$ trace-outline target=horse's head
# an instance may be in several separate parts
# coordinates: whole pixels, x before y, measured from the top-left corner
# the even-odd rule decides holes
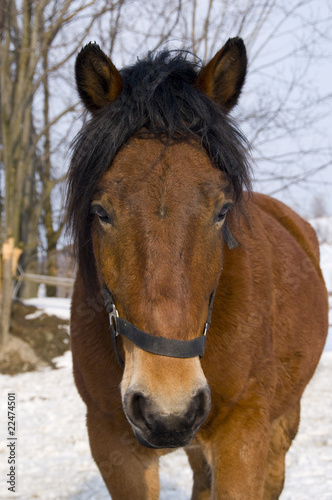
[[[93,255],[81,255],[80,270],[93,258],[100,285],[105,284],[112,294],[119,315],[150,335],[188,341],[202,336],[209,311],[209,302],[217,286],[222,268],[224,228],[227,213],[239,196],[243,182],[247,182],[245,156],[238,133],[225,115],[237,101],[245,77],[246,65],[245,49],[241,40],[233,38],[198,75],[194,66],[179,58],[167,62],[164,55],[158,63],[149,59],[120,74],[109,59],[94,45],[87,46],[78,57],[76,68],[78,90],[85,105],[93,114],[93,119],[81,135],[74,154],[71,177],[71,216],[83,219],[77,234],[77,245],[89,250]],[[152,354],[141,348],[124,336],[122,340],[125,365],[121,385],[122,404],[127,418],[141,443],[151,447],[176,447],[188,444],[208,414],[210,407],[210,391],[198,356],[185,358]],[[89,199],[89,207],[83,207],[82,198]],[[79,182],[76,174],[81,168]],[[88,243],[92,236],[92,248]]]
[[[222,172],[213,168],[205,152],[198,145],[176,143],[165,147],[156,139],[132,139],[117,155],[110,170],[102,177],[93,196],[92,210],[96,215],[93,224],[93,245],[99,273],[112,293],[120,316],[126,319],[145,332],[170,339],[192,339],[202,335],[208,312],[209,298],[217,285],[222,260],[221,229],[226,211],[231,206],[232,198]],[[139,348],[124,337],[125,365],[121,388],[124,408],[128,419],[141,439],[155,446],[180,446],[185,444],[205,418],[210,406],[209,390],[198,357],[183,359],[155,355]]]

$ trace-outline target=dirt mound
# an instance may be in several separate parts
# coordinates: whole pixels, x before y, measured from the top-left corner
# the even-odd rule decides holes
[[[10,342],[4,351],[0,354],[0,373],[12,375],[18,373],[31,371],[43,366],[48,366],[55,368],[54,358],[63,354],[70,348],[69,333],[69,321],[53,316],[49,316],[43,313],[39,314],[34,306],[27,306],[18,301],[13,304],[12,319]],[[26,315],[37,313],[35,318],[27,319]]]

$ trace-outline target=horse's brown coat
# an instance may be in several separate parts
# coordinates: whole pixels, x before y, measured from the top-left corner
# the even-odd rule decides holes
[[[237,207],[227,215],[227,222],[240,244],[231,251],[222,242],[222,221],[216,221],[216,214],[233,197],[225,174],[213,167],[207,154],[197,142],[171,142],[166,146],[156,138],[133,138],[122,149],[95,189],[92,206],[103,206],[113,223],[95,217],[92,227],[93,255],[98,273],[88,288],[78,273],[74,290],[71,315],[72,345],[75,381],[87,408],[87,423],[92,453],[113,499],[156,500],[159,494],[158,458],[169,449],[149,449],[139,444],[125,415],[126,397],[131,388],[149,397],[151,415],[177,417],[185,414],[196,392],[209,385],[212,404],[210,412],[186,450],[194,473],[193,499],[234,500],[278,499],[283,486],[285,455],[297,431],[301,396],[316,367],[324,345],[327,329],[327,296],[319,265],[319,248],[313,229],[287,206],[267,196],[256,194],[244,196],[245,217]],[[171,338],[189,339],[202,335],[210,294],[218,284],[206,351],[201,361],[195,358],[185,360],[152,355],[137,348],[127,339],[123,339],[124,373],[117,362],[110,339],[108,317],[103,304],[101,286],[103,279],[112,291],[120,314],[147,332]]]

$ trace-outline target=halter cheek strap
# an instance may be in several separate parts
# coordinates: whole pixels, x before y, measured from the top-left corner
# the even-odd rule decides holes
[[[237,247],[238,245],[238,243],[236,239],[230,229],[227,223],[227,221],[225,221],[222,229],[223,231],[223,235],[224,241],[227,247],[231,250]]]
[[[110,323],[110,328],[111,338],[118,362],[123,369],[124,363],[118,350],[117,341],[117,337],[121,335],[126,337],[138,347],[145,351],[158,355],[170,357],[183,358],[202,357],[205,351],[206,335],[210,325],[211,321],[213,303],[216,290],[211,294],[207,320],[205,324],[203,335],[192,340],[188,340],[170,339],[149,334],[137,328],[133,324],[119,316],[111,293],[105,284],[103,284],[104,297],[106,310],[109,315]]]

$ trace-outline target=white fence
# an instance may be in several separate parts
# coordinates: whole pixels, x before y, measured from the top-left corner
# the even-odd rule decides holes
[[[32,283],[43,284],[53,286],[60,286],[66,288],[72,288],[74,284],[74,278],[70,278],[58,276],[40,275],[39,274],[25,273],[21,267],[22,266],[18,266],[19,275],[16,278],[16,283],[13,290],[13,298],[16,298],[18,292],[20,288],[23,281],[34,282]]]

